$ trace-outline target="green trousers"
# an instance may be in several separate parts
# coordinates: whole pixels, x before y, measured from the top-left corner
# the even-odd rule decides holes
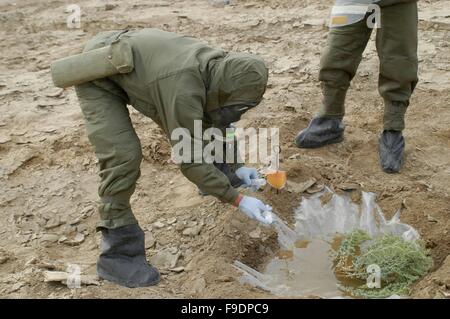
[[[100,220],[97,224],[97,229],[104,228],[114,228],[137,223],[130,206],[130,198],[135,189],[136,182],[140,175],[140,165],[142,158],[141,146],[140,141],[134,130],[129,114],[126,95],[109,80],[100,80],[75,86],[85,120],[88,137],[94,148],[99,161],[100,174],[100,182],[98,190],[100,198],[99,210]]]
[[[418,81],[417,35],[418,27],[418,15],[416,2],[397,4],[381,8],[381,22],[376,34],[376,46],[380,62],[379,81],[379,92],[384,100],[385,109],[384,114],[384,130],[404,130],[404,115],[409,104],[409,100]],[[322,108],[318,116],[341,118],[345,115],[345,99],[346,93],[361,61],[363,53],[371,36],[372,29],[367,26],[367,15],[365,19],[355,24],[330,29],[326,46],[322,55],[319,76],[322,85],[323,97]]]

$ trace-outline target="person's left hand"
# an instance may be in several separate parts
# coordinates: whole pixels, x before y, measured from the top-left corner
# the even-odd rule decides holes
[[[242,167],[238,168],[235,173],[238,178],[242,180],[244,184],[242,185],[248,186],[248,187],[252,185],[252,181],[253,179],[257,179],[260,177],[256,168]]]

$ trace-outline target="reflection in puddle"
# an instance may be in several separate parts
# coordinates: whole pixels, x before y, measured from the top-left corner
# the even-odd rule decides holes
[[[337,237],[330,242],[319,239],[309,241],[303,240],[295,242],[295,248],[292,250],[280,250],[277,254],[275,258],[268,263],[263,272],[269,279],[267,286],[280,286],[280,294],[286,296],[314,296],[326,298],[345,296],[345,293],[338,289],[339,285],[355,285],[360,283],[343,281],[336,277],[334,270],[334,259],[335,253],[339,247],[341,241],[341,237]]]

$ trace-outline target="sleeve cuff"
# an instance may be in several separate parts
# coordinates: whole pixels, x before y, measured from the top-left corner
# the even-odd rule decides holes
[[[231,204],[233,204],[239,195],[239,193],[237,190],[230,186],[230,187],[224,195],[220,198],[219,199],[223,202]]]

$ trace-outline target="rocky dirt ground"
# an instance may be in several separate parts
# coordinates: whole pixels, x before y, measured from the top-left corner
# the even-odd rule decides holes
[[[163,275],[161,284],[153,288],[125,289],[104,281],[72,290],[61,284],[44,282],[43,272],[47,270],[65,270],[68,264],[79,264],[83,274],[94,275],[100,236],[95,232],[97,170],[95,157],[86,136],[83,120],[73,89],[60,90],[52,85],[49,70],[50,61],[78,52],[88,38],[103,30],[129,28],[156,27],[200,38],[225,49],[257,53],[264,57],[270,67],[270,84],[264,103],[240,122],[241,126],[281,127],[283,166],[292,182],[301,182],[316,179],[310,193],[325,185],[337,190],[349,183],[360,185],[351,195],[358,201],[360,189],[377,193],[380,206],[388,216],[403,206],[403,220],[417,228],[432,253],[435,263],[433,271],[413,287],[412,297],[447,298],[450,292],[450,191],[450,0],[420,0],[420,81],[407,116],[406,142],[406,164],[400,175],[387,175],[379,170],[377,152],[377,139],[382,127],[382,101],[377,92],[378,61],[373,41],[366,50],[363,61],[349,93],[346,138],[343,143],[316,150],[298,150],[291,141],[298,130],[304,128],[320,104],[320,88],[317,79],[318,63],[327,32],[326,21],[332,0],[294,0],[236,1],[224,7],[214,6],[205,0],[131,1],[101,0],[54,1],[48,0],[0,0],[0,261],[0,297],[48,298],[131,297],[137,298],[234,297],[271,297],[269,293],[237,283],[238,272],[231,265],[236,259],[256,268],[260,267],[277,252],[276,234],[248,220],[237,211],[210,197],[201,197],[170,161],[170,148],[155,123],[130,109],[144,149],[144,160],[138,189],[132,199],[134,210],[147,235],[148,258],[160,265]],[[279,194],[266,190],[256,195],[270,203],[283,218],[292,223],[292,211],[309,192],[284,191]],[[65,8],[75,1],[81,8],[81,29],[67,29]]]

